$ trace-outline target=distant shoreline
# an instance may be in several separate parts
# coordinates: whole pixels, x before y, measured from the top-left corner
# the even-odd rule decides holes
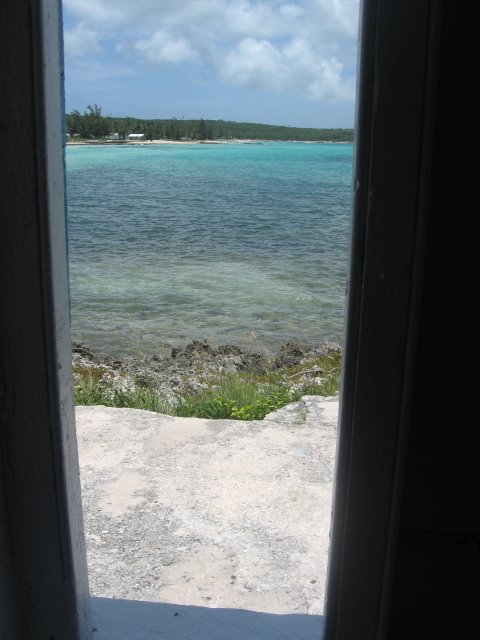
[[[126,141],[106,140],[76,141],[67,141],[65,146],[91,146],[118,146],[171,145],[198,145],[213,144],[217,145],[228,144],[253,144],[276,143],[320,144],[326,144],[330,145],[335,144],[348,145],[352,145],[354,142],[346,141],[322,141],[314,140],[310,141],[300,140],[278,140],[256,139],[202,140],[163,140]]]

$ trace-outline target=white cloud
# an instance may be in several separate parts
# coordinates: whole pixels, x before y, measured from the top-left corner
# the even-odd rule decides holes
[[[193,60],[196,56],[195,52],[192,48],[187,40],[181,37],[173,37],[167,32],[160,30],[151,35],[150,39],[140,40],[135,43],[135,48],[142,53],[147,61],[153,63],[172,63],[176,64]]]
[[[83,56],[92,53],[99,53],[102,49],[99,43],[99,36],[97,32],[88,28],[83,22],[79,22],[72,30],[65,30],[64,35],[64,44],[66,53],[75,56]]]
[[[242,37],[275,38],[287,35],[291,28],[290,21],[293,15],[288,16],[288,7],[290,7],[290,13],[292,5],[288,5],[274,2],[264,2],[254,3],[247,0],[235,0],[225,4],[223,15],[224,19],[223,29],[228,33]]]
[[[280,52],[267,40],[257,40],[249,38],[241,41],[237,47],[228,54],[219,66],[222,77],[233,84],[255,87],[281,88],[281,67],[282,57]]]
[[[354,99],[354,82],[351,78],[344,79],[342,75],[343,65],[334,58],[327,59],[320,57],[305,39],[298,38],[279,48],[274,47],[269,41],[249,38],[244,40],[222,60],[219,66],[221,75],[224,80],[236,85],[266,89],[277,91],[295,92],[299,91],[312,100],[325,100],[330,102],[349,101]]]
[[[337,38],[344,39],[348,38],[352,39],[357,37],[359,4],[358,0],[309,0],[309,14],[310,18],[308,22],[309,30],[319,29],[324,38],[333,39]]]
[[[320,60],[318,72],[311,82],[308,86],[308,97],[315,100],[323,100],[331,102],[353,101],[355,97],[355,82],[354,78],[348,78],[344,79],[341,74],[342,66],[334,57],[328,60]]]
[[[132,65],[134,59],[160,65],[191,63],[198,64],[227,83],[276,91],[296,92],[313,100],[350,101],[354,99],[358,10],[359,0],[161,0],[64,0],[65,12],[81,22],[66,37],[66,46],[78,56],[83,49],[95,50],[103,39],[112,39],[118,55],[127,57]],[[81,41],[82,30],[86,37]]]

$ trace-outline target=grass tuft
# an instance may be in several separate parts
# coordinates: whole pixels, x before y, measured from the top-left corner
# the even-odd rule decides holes
[[[172,409],[171,404],[153,388],[128,384],[115,385],[114,381],[122,380],[121,376],[115,378],[110,375],[106,376],[104,371],[100,372],[94,367],[75,367],[74,372],[74,396],[76,405],[93,406],[100,405],[119,408],[135,408],[159,413],[170,414]]]

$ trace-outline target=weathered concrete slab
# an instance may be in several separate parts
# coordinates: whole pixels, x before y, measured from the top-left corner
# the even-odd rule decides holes
[[[246,422],[174,418],[144,411],[98,407],[77,407],[76,413],[91,592],[96,597],[180,605],[198,613],[197,607],[235,609],[275,614],[322,614],[329,538],[338,400],[309,396],[266,417],[264,421]]]

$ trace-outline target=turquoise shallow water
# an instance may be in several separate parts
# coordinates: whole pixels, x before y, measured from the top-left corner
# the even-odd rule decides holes
[[[325,339],[342,340],[350,219],[352,160],[352,145],[335,144],[267,143],[259,145],[247,144],[68,147],[66,151],[70,283],[73,338],[105,353],[154,353],[161,344],[183,345],[191,339],[208,339],[220,344],[231,343],[274,350],[288,339],[312,342]]]

